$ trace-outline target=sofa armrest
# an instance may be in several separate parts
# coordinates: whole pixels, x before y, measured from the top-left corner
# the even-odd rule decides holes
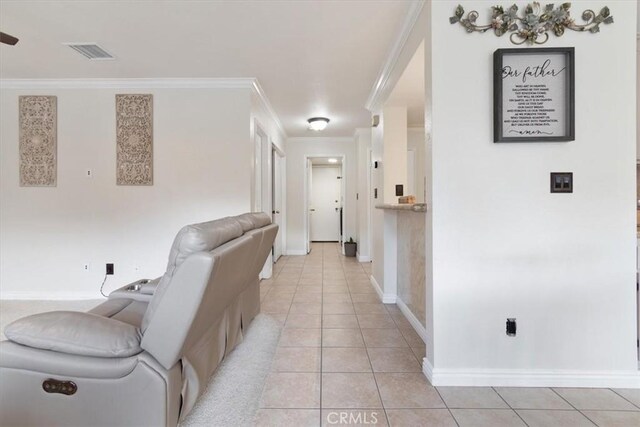
[[[137,280],[111,292],[108,297],[109,299],[122,298],[131,299],[139,301],[148,302],[152,299],[161,277],[152,280],[146,279]]]
[[[89,313],[66,311],[54,311],[25,317],[10,324],[5,328],[5,335],[11,341],[29,347],[83,356],[114,358],[128,357],[140,353],[141,334],[139,329],[129,324],[113,319]]]

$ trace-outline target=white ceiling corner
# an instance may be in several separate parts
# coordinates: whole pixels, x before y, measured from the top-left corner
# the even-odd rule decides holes
[[[280,119],[257,79],[253,79],[252,88],[256,95],[262,104],[264,109],[269,115],[275,123],[283,138],[287,139],[287,132]]]
[[[424,0],[417,0],[412,2],[411,6],[403,22],[402,27],[396,38],[394,43],[388,53],[387,58],[383,65],[366,101],[365,106],[369,111],[375,110],[383,100],[380,98],[387,89],[388,84],[391,74],[395,68],[400,55],[415,24],[424,6]]]

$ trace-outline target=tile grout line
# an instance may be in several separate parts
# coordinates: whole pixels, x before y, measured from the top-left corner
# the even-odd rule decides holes
[[[419,367],[421,368],[421,364],[419,359],[416,356],[410,344],[402,332],[400,327],[394,318],[389,311],[389,309],[385,306],[388,305],[383,303],[383,305],[387,313],[392,319],[392,320],[396,326],[397,331],[398,331],[406,344],[411,354],[418,364]],[[420,368],[420,373],[422,370],[422,368],[421,370]]]
[[[258,404],[258,410],[256,411],[267,409],[273,409],[271,408],[262,408],[262,397],[266,388],[267,382],[268,377],[273,373],[273,366],[275,358],[275,352],[274,354],[274,360],[272,360],[269,373],[268,373],[263,385],[260,400]],[[286,322],[286,317],[285,322],[282,326],[278,339],[278,343],[276,346],[276,352],[279,345],[280,338],[284,329]],[[280,268],[280,272],[276,273],[273,279],[276,280],[282,270]],[[286,258],[283,268],[289,260]],[[265,297],[266,299],[267,294],[274,288],[270,288]],[[261,303],[262,305],[262,300]],[[288,313],[287,316],[288,318]]]
[[[432,385],[436,391],[440,398],[444,404],[448,412],[458,427],[460,427],[460,425],[458,421],[449,407],[447,403],[443,397],[442,396],[440,392],[436,387]]]
[[[615,391],[615,389],[610,388],[608,389],[635,407],[639,409],[640,409],[640,406],[635,404],[635,403],[626,398],[626,397]]]
[[[495,393],[501,398],[511,411],[513,411],[524,424],[524,425],[528,426],[528,424],[517,411],[515,408],[513,408],[495,388],[496,387],[491,387],[491,388],[493,391]]]
[[[360,325],[360,321],[355,311],[355,306],[354,309],[354,314],[356,321],[358,325],[358,329],[362,338],[365,351],[368,360],[371,368],[371,373],[374,380],[384,415],[387,422],[387,425],[391,425],[389,419],[386,407],[382,398],[378,383],[369,354],[368,347],[364,338],[364,334],[362,333],[362,329]],[[351,297],[351,289],[347,280],[347,287],[352,304],[353,306],[353,301]]]
[[[391,421],[389,421],[389,415],[387,412],[387,408],[384,403],[382,399],[382,393],[380,393],[380,387],[378,384],[378,379],[373,369],[373,363],[371,363],[371,358],[369,355],[369,348],[366,343],[364,339],[364,335],[362,332],[362,328],[360,325],[360,320],[357,316],[354,305],[353,312],[356,318],[356,322],[358,322],[358,327],[360,330],[360,335],[362,335],[362,342],[364,343],[365,353],[367,353],[367,357],[371,366],[371,372],[373,376],[373,380],[376,384],[376,388],[378,391],[378,397],[380,397],[380,403],[382,406],[382,410],[387,421],[387,425],[391,426]],[[361,265],[360,267],[367,276],[367,273]],[[351,289],[349,286],[349,297],[351,297]],[[350,302],[353,304],[353,297]],[[370,283],[369,286],[373,286]],[[347,284],[348,287],[348,281]],[[393,318],[390,319],[393,320]]]
[[[576,407],[559,393],[552,387],[547,387],[558,396],[575,410],[585,417],[586,418],[593,424],[597,426],[598,424]]]

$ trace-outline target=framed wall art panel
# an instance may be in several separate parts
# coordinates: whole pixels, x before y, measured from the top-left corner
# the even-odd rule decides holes
[[[19,181],[21,187],[55,187],[57,183],[57,96],[19,96]]]
[[[117,185],[153,185],[153,98],[151,94],[118,94],[116,98],[116,144],[117,148],[116,163],[116,175]]]
[[[575,91],[574,48],[518,48],[516,49],[497,49],[494,54],[494,142],[550,142],[573,141],[575,137]]]

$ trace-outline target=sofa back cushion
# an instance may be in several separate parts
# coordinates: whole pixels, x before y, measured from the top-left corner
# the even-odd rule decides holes
[[[269,215],[263,212],[252,212],[239,215],[233,218],[237,220],[241,225],[245,233],[251,230],[263,227],[267,225],[271,224],[271,219]]]
[[[172,276],[176,269],[191,253],[204,251],[208,252],[235,238],[239,237],[245,232],[240,224],[235,218],[229,217],[212,221],[184,226],[178,233],[175,238],[170,251],[167,269],[165,275]]]
[[[178,233],[175,238],[171,248],[166,272],[161,278],[153,297],[145,313],[141,326],[142,333],[146,330],[156,310],[168,287],[177,268],[191,255],[198,252],[209,252],[222,245],[243,235],[243,230],[240,222],[233,218],[224,218],[217,220],[184,226]]]
[[[257,248],[256,241],[248,236],[241,236],[209,252],[198,252],[191,255],[177,269],[164,295],[160,300],[143,336],[141,346],[146,350],[167,369],[171,367],[187,353],[195,360],[215,360],[215,350],[219,345],[207,339],[202,340],[203,336],[210,338],[207,334],[221,317],[228,306],[240,296],[249,275],[249,268]],[[206,369],[199,373],[203,381],[210,373]]]

